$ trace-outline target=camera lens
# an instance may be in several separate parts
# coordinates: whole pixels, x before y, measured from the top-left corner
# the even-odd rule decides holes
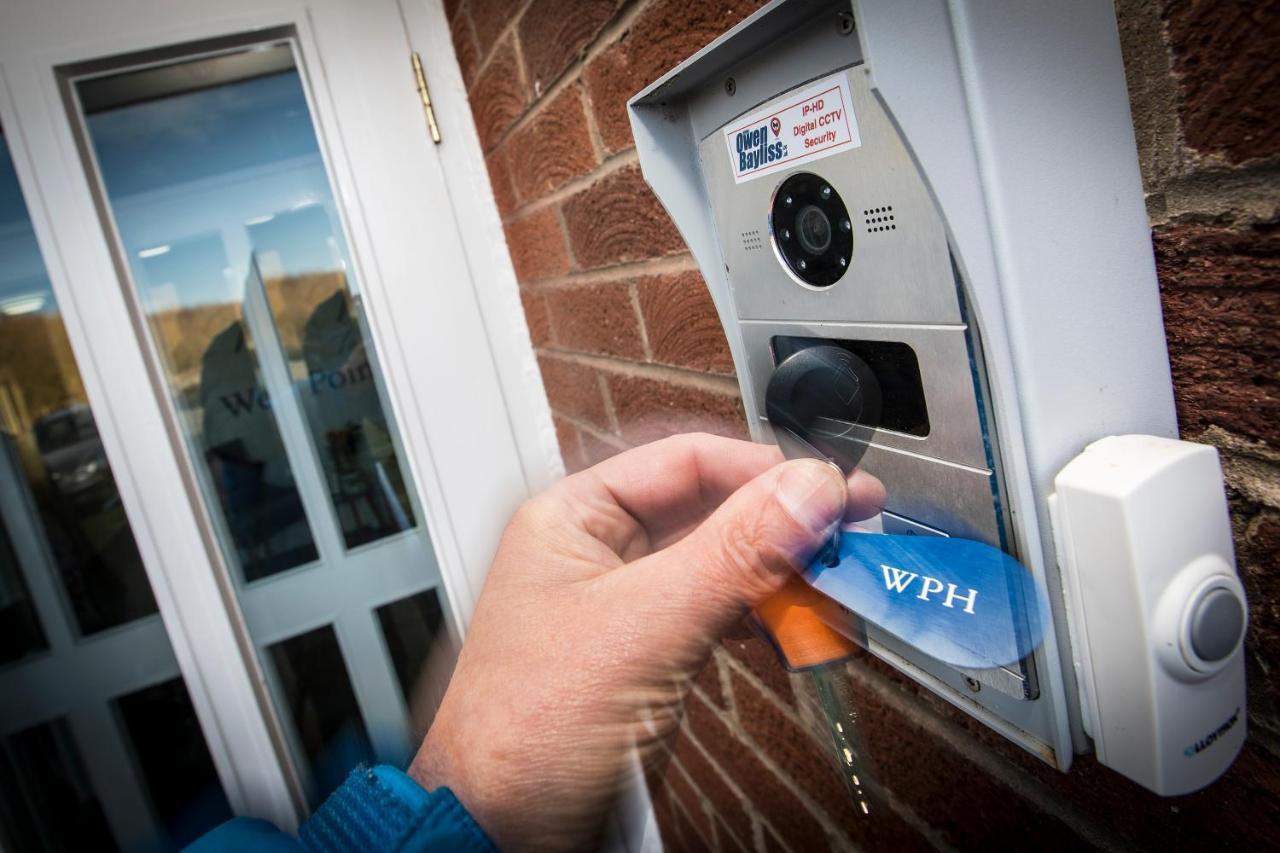
[[[840,279],[851,265],[853,244],[852,230],[848,211],[839,194],[829,182],[812,173],[796,173],[787,178],[774,194],[770,216],[770,228],[777,255],[796,278],[813,287],[828,287]]]
[[[821,255],[830,247],[832,234],[831,224],[827,215],[820,209],[814,205],[807,205],[799,211],[796,217],[796,224],[797,234],[801,245],[805,251],[815,255]]]

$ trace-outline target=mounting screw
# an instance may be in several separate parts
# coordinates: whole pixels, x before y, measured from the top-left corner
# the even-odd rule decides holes
[[[732,77],[728,77],[725,81],[724,88],[727,95],[732,96],[736,93],[736,80]]]
[[[971,692],[978,693],[981,688],[981,684],[975,679],[968,676],[964,676],[964,682]]]
[[[847,12],[842,12],[837,15],[837,31],[842,36],[849,36],[854,30],[854,20],[852,15]]]

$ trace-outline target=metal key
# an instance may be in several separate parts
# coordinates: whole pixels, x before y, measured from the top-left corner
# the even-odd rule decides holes
[[[788,458],[819,458],[836,466],[846,478],[851,475],[865,449],[865,444],[818,430],[820,421],[874,427],[879,421],[881,406],[880,387],[871,368],[853,353],[831,344],[818,343],[789,355],[777,367],[766,391],[766,411],[782,450]],[[855,810],[867,816],[871,811],[869,760],[861,739],[853,685],[844,664],[859,646],[826,625],[813,607],[820,596],[797,577],[757,610],[757,617],[769,633],[776,649],[789,670],[809,670],[826,720],[834,755]],[[840,532],[838,527],[831,538],[816,555],[830,566],[837,560]]]

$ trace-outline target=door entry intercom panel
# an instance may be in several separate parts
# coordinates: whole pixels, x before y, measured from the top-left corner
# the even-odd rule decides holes
[[[1244,739],[1243,637],[1247,611],[1235,570],[1220,473],[1213,450],[1178,441],[1160,308],[1112,6],[1103,0],[1074,4],[1027,4],[1009,0],[775,0],[633,98],[629,106],[641,167],[699,263],[729,341],[753,438],[875,474],[886,486],[887,504],[869,534],[826,546],[804,576],[815,588],[841,555],[903,548],[955,555],[979,548],[1011,567],[1007,613],[1036,610],[1031,642],[991,665],[972,669],[946,663],[831,598],[814,609],[839,632],[1049,763],[1066,771],[1075,752],[1094,751],[1102,762],[1161,794],[1184,793],[1209,783],[1230,764]],[[801,413],[780,405],[825,364],[844,376],[822,375]],[[1178,537],[1154,534],[1184,506],[1202,507],[1194,516],[1177,513]],[[1197,499],[1165,500],[1172,483]]]
[[[871,91],[865,63],[857,63],[784,92],[707,134],[697,146],[755,395],[752,415],[763,435],[773,435],[765,409],[766,389],[777,363],[805,346],[833,345],[854,353],[874,371],[885,407],[873,428],[841,414],[839,400],[833,400],[820,428],[826,441],[862,445],[861,467],[879,477],[887,488],[885,530],[975,539],[998,548],[1008,544],[991,424],[984,416],[980,339],[966,321],[964,296],[939,213],[903,141]],[[1038,695],[1034,657],[989,670],[962,670],[940,665],[869,626],[860,626],[872,651],[927,674],[962,703],[1008,709],[1012,702],[1034,702]],[[1018,724],[1034,735],[1037,723],[1029,709],[1016,709]],[[831,153],[829,124],[838,122],[850,128]],[[770,145],[781,155],[781,167],[769,164]]]

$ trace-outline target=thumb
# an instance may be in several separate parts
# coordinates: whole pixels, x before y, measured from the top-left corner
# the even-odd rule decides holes
[[[797,460],[780,464],[745,484],[690,534],[671,546],[632,565],[646,591],[665,600],[657,611],[680,613],[687,635],[716,637],[741,617],[743,610],[764,600],[802,569],[843,519],[849,484],[835,465],[817,460]]]

